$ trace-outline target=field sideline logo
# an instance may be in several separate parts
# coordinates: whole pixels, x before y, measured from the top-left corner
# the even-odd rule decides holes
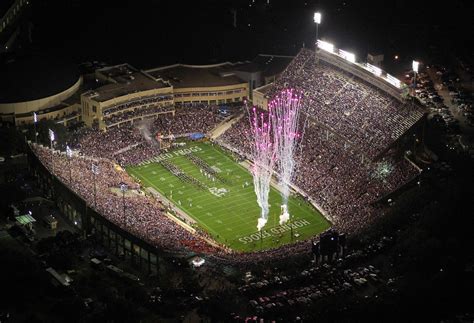
[[[262,233],[257,232],[240,238],[238,240],[244,244],[250,243],[254,241],[258,241],[262,238],[277,237],[286,232],[291,230],[292,228],[295,229],[310,225],[310,222],[305,219],[300,219],[302,220],[297,220],[291,223],[284,224],[277,227],[272,228],[268,230],[263,230]]]
[[[190,153],[202,151],[202,148],[198,146],[195,146],[191,147],[177,150],[169,153],[164,153],[154,157],[140,164],[139,165],[139,166],[143,166],[149,164],[153,162],[158,162],[172,158],[176,156],[180,156],[190,154]]]

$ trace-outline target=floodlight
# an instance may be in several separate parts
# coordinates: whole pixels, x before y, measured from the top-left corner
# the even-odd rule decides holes
[[[355,55],[352,53],[339,49],[339,55],[343,58],[352,63],[355,63]]]
[[[314,15],[314,21],[316,24],[320,24],[321,23],[321,19],[322,17],[320,12],[315,12]]]
[[[334,53],[334,45],[330,43],[320,40],[317,41],[317,46],[322,49],[331,53]]]
[[[401,84],[400,80],[399,80],[396,78],[387,73],[386,77],[386,81],[398,88],[400,88]]]
[[[418,73],[419,66],[419,62],[414,60],[413,60],[412,64],[412,68],[415,73]]]
[[[368,63],[366,63],[366,69],[377,76],[381,77],[382,71],[379,67],[372,65]]]

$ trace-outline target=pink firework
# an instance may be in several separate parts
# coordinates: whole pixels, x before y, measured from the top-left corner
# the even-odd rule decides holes
[[[261,214],[258,220],[257,228],[259,232],[266,223],[268,219],[269,207],[268,199],[270,188],[270,184],[273,172],[273,168],[275,163],[275,150],[273,146],[272,133],[271,127],[272,123],[268,114],[259,113],[254,106],[249,112],[249,118],[251,127],[253,143],[252,148],[252,153],[253,165],[251,169],[252,173],[255,193],[257,198],[257,202],[261,210]]]
[[[294,155],[296,151],[296,146],[301,135],[298,130],[302,96],[302,92],[292,89],[286,89],[279,93],[269,104],[269,109],[271,118],[272,126],[274,130],[274,147],[277,163],[278,171],[280,175],[280,182],[282,198],[282,203],[286,211],[290,190],[290,184],[293,178],[295,167]],[[288,220],[289,216],[288,211],[280,216],[280,225]]]

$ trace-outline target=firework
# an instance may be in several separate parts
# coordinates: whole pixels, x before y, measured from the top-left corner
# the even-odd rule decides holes
[[[269,206],[268,200],[273,169],[275,161],[275,151],[273,145],[271,132],[271,123],[268,114],[259,113],[254,106],[249,112],[250,123],[254,142],[252,146],[252,152],[253,164],[251,171],[253,177],[254,189],[257,198],[257,202],[261,210],[260,218],[258,219],[257,228],[260,231],[268,220]]]
[[[300,110],[302,94],[294,89],[285,89],[276,96],[269,104],[270,119],[272,123],[274,143],[275,156],[277,160],[277,168],[280,175],[280,179],[279,183],[281,188],[282,202],[282,211],[280,217],[280,224],[287,222],[289,218],[288,207],[288,199],[290,191],[290,184],[294,175],[295,165],[294,156],[298,140],[301,136],[298,131]]]

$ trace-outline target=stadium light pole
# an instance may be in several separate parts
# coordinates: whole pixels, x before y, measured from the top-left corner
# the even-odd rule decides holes
[[[71,171],[70,161],[72,157],[72,151],[68,145],[66,145],[66,153],[68,161],[69,175],[69,183],[71,186],[72,182],[72,169]]]
[[[92,164],[92,169],[94,185],[94,208],[97,209],[96,202],[96,175],[99,174],[99,166],[94,164]]]
[[[314,22],[316,25],[316,48],[317,46],[317,42],[319,38],[318,37],[319,25],[321,22],[321,20],[322,16],[320,12],[315,12],[314,15],[313,20],[314,18]]]
[[[127,223],[126,224],[125,210],[125,192],[127,191],[128,187],[125,183],[120,183],[120,189],[122,192],[123,209],[123,214],[125,226]]]

